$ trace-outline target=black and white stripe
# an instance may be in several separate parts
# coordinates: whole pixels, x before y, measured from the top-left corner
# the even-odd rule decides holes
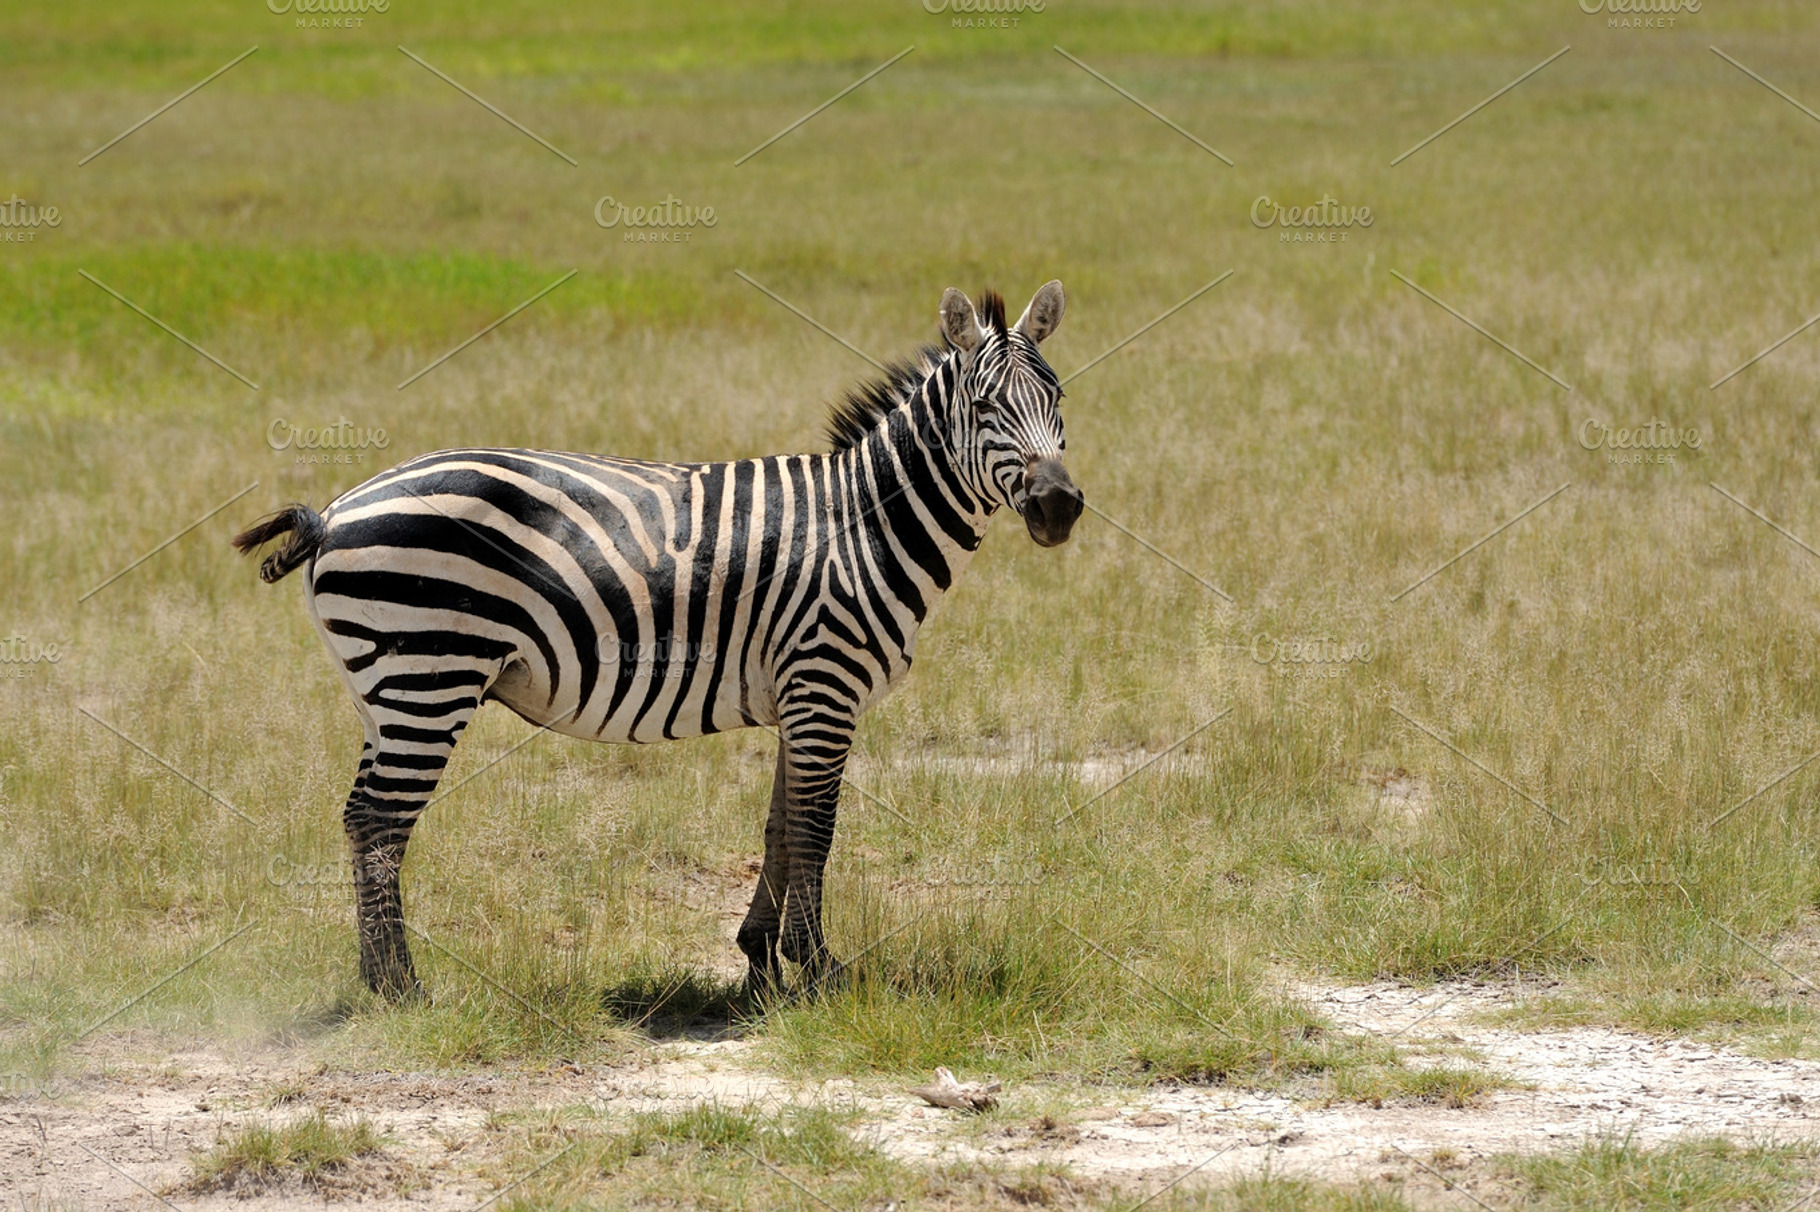
[[[304,566],[308,609],[348,682],[367,737],[344,819],[354,852],[363,976],[373,988],[396,995],[417,989],[403,931],[398,874],[412,825],[431,797],[456,742],[483,702],[496,700],[539,727],[594,740],[645,743],[763,724],[781,733],[762,877],[739,938],[758,988],[775,980],[778,954],[819,971],[827,962],[820,922],[821,878],[832,839],[840,780],[858,718],[908,671],[917,628],[970,561],[998,507],[1013,507],[1043,545],[1064,540],[1081,504],[1061,465],[1060,385],[1038,349],[1063,310],[1060,283],[1050,283],[1012,329],[996,294],[983,296],[980,317],[958,290],[943,296],[944,348],[929,348],[840,404],[831,425],[835,450],[703,464],[673,464],[526,449],[455,449],[417,457],[347,492],[321,512],[294,505],[236,537],[243,552],[289,534],[262,570],[267,581]]]

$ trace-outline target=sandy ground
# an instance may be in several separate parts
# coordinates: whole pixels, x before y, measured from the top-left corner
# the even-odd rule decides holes
[[[88,1055],[91,1075],[49,1090],[14,1090],[0,1105],[0,1206],[107,1208],[297,1206],[298,1192],[251,1199],[184,1192],[192,1152],[208,1148],[224,1127],[324,1108],[335,1114],[363,1114],[389,1137],[388,1163],[366,1168],[360,1190],[342,1194],[369,1207],[472,1208],[513,1179],[502,1157],[507,1135],[488,1124],[492,1112],[589,1104],[608,1110],[680,1109],[702,1101],[770,1106],[822,1100],[862,1108],[861,1135],[906,1160],[979,1160],[1001,1165],[1065,1163],[1077,1176],[1150,1191],[1198,1166],[1193,1182],[1225,1179],[1262,1169],[1346,1180],[1396,1174],[1441,1189],[1440,1170],[1464,1180],[1477,1160],[1498,1152],[1568,1146],[1601,1131],[1631,1132],[1644,1144],[1692,1133],[1754,1139],[1820,1137],[1820,1062],[1759,1059],[1698,1044],[1603,1029],[1524,1031],[1482,1025],[1483,1011],[1511,1003],[1515,988],[1459,983],[1414,990],[1390,984],[1296,989],[1339,1024],[1434,1047],[1436,1060],[1467,1055],[1529,1087],[1492,1093],[1465,1109],[1423,1104],[1373,1106],[1222,1088],[1026,1085],[1006,1092],[1010,1107],[1073,1108],[1047,1119],[1013,1116],[985,1126],[921,1104],[893,1084],[842,1081],[797,1084],[758,1066],[745,1040],[655,1043],[643,1059],[610,1068],[471,1075],[322,1072],[320,1063],[289,1051],[239,1053],[207,1045],[145,1059],[147,1041],[115,1040]],[[298,1086],[303,1096],[276,1108],[266,1106],[275,1089]]]

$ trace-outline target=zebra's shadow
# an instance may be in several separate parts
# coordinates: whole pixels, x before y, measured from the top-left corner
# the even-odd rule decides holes
[[[763,1015],[765,1007],[748,996],[742,980],[728,980],[708,972],[684,969],[653,977],[632,978],[608,987],[602,993],[602,1005],[632,1030],[653,1040],[711,1042],[745,1038]]]

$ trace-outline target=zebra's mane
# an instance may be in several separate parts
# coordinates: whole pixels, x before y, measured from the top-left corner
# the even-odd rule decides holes
[[[834,451],[839,452],[856,446],[889,413],[909,401],[947,355],[947,350],[937,345],[926,345],[911,356],[888,363],[882,376],[851,389],[832,407],[828,422],[828,434]]]
[[[828,423],[828,432],[833,451],[838,452],[854,447],[890,412],[908,402],[950,352],[945,342],[943,346],[926,345],[909,357],[888,363],[881,377],[851,389],[832,407]],[[1007,333],[1005,301],[995,290],[981,291],[978,312],[981,323],[1002,339]]]

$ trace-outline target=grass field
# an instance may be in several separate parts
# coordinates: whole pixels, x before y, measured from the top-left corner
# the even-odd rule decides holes
[[[0,255],[0,1066],[19,1087],[93,1072],[97,1052],[196,1040],[303,1048],[335,1068],[465,1070],[623,1062],[686,1016],[737,1015],[729,919],[754,877],[774,742],[757,732],[644,749],[583,746],[484,711],[414,839],[404,885],[431,1004],[388,1010],[359,993],[340,818],[361,731],[290,581],[268,589],[225,538],[280,501],[325,502],[402,458],[449,445],[514,444],[696,461],[819,446],[826,403],[871,368],[739,276],[740,272],[879,359],[929,340],[942,288],[1068,286],[1068,318],[1045,352],[1068,383],[1069,467],[1096,510],[1053,552],[1003,525],[921,638],[912,682],[864,722],[831,867],[829,936],[853,980],[743,1024],[777,1073],[923,1080],[935,1065],[1015,1080],[1253,1085],[1370,1101],[1497,1086],[1469,1057],[1440,1081],[1395,1042],[1324,1020],[1287,983],[1546,976],[1559,984],[1509,1021],[1609,1025],[1795,1058],[1820,1058],[1820,682],[1814,329],[1711,387],[1817,310],[1820,122],[1743,71],[1820,108],[1820,15],[1795,2],[1709,3],[1667,29],[1623,29],[1574,3],[1051,3],[1007,29],[969,29],[905,3],[393,5],[351,29],[303,29],[254,0],[133,1],[0,11],[0,192],[61,215]],[[586,1142],[531,1199],[633,1201],[667,1147],[699,1154],[700,1205],[805,1201],[735,1146],[771,1141],[793,1175],[833,1174],[844,1205],[910,1191],[933,1207],[1016,1200],[973,1174],[903,1178],[820,1110],[806,1119],[515,1127],[527,1166],[561,1133]],[[1496,1198],[1540,1206],[1767,1206],[1814,1172],[1812,1153],[1693,1145],[1655,1153],[1609,1142],[1506,1166]],[[1177,1206],[1395,1207],[1403,1196],[1264,1176],[1261,1189],[1176,1190]],[[1291,244],[1250,221],[1255,198],[1302,206],[1327,195],[1374,214],[1341,243]],[[685,242],[631,243],[593,217],[600,198],[714,208]],[[1698,438],[1657,462],[1589,443],[1653,423]],[[254,44],[257,53],[84,165],[77,162]],[[285,436],[345,422],[370,444],[311,457]],[[1393,167],[1392,160],[1565,45],[1573,50]],[[574,278],[405,388],[398,384],[573,269]],[[913,53],[740,165],[775,133],[910,45]],[[549,151],[399,52],[400,44],[548,141]],[[1162,113],[1230,165],[1096,80],[1058,47]],[[1105,359],[1099,355],[1230,269],[1231,276]],[[99,282],[210,352],[232,375],[130,310]]]

